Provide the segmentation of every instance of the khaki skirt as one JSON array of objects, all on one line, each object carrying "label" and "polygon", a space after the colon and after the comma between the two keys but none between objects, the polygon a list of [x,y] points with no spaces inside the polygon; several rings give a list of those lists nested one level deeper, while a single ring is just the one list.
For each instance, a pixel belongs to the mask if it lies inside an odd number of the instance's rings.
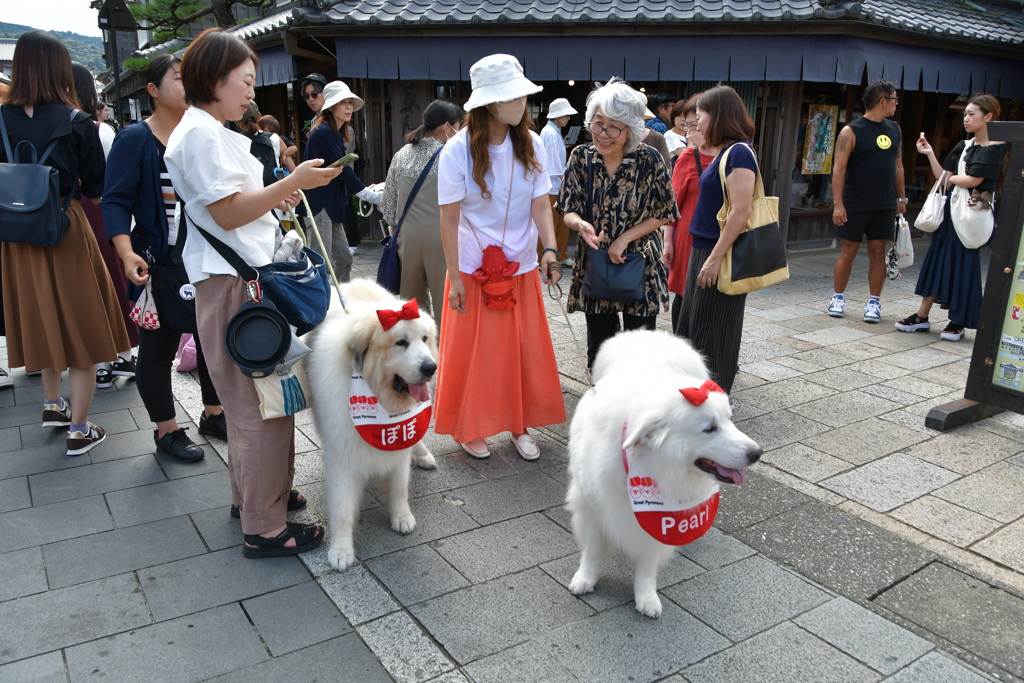
[{"label": "khaki skirt", "polygon": [[73,199],[67,212],[71,225],[59,246],[49,247],[2,243],[2,282],[9,366],[34,371],[49,368],[82,368],[116,359],[118,351],[131,348],[115,292],[91,227],[79,202]]}]

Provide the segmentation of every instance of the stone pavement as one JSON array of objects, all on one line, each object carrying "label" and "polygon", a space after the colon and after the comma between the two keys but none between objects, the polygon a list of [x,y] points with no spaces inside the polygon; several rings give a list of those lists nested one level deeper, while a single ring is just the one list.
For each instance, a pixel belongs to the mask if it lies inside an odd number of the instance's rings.
[{"label": "stone pavement", "polygon": [[[565,509],[567,424],[538,430],[543,456],[533,464],[519,459],[505,433],[492,439],[494,455],[487,461],[470,460],[448,437],[427,436],[440,465],[435,472],[414,471],[411,488],[418,529],[405,538],[391,531],[374,489],[367,493],[355,543],[360,563],[340,574],[327,567],[325,547],[299,558],[253,561],[242,558],[240,523],[230,518],[225,443],[206,443],[206,460],[189,466],[154,455],[151,428],[132,380],[97,392],[92,418],[110,432],[107,442],[79,459],[64,456],[62,431],[39,429],[41,383],[16,369],[15,387],[0,396],[0,681],[132,680],[515,681],[951,681],[1024,680],[1024,417],[1005,413],[944,435],[923,427],[930,407],[962,396],[973,336],[959,343],[940,342],[941,313],[931,334],[903,334],[892,329],[893,320],[915,310],[914,267],[885,288],[882,324],[867,325],[857,315],[867,297],[863,259],[855,267],[845,320],[826,317],[834,252],[792,256],[792,279],[748,298],[735,416],[741,428],[766,449],[741,488],[725,488],[716,530],[680,552],[661,575],[664,617],[650,621],[632,608],[630,571],[619,561],[610,564],[594,593],[577,599],[566,588],[578,558]],[[296,484],[312,504],[296,518],[313,520],[325,510],[318,437],[308,411],[298,416]],[[584,390],[581,362],[560,309],[547,302],[569,411]],[[202,406],[194,377],[175,373],[179,415],[197,419]],[[366,245],[356,259],[357,272],[372,277],[379,253]],[[571,326],[583,341],[583,315],[575,314]]]}]

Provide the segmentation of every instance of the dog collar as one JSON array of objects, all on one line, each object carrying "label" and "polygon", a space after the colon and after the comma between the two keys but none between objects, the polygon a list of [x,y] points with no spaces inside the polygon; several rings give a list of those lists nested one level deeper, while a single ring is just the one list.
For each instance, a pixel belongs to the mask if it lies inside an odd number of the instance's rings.
[{"label": "dog collar", "polygon": [[657,482],[649,471],[649,464],[643,460],[631,464],[633,448],[625,446],[626,426],[624,424],[622,453],[627,491],[633,512],[641,528],[654,539],[666,545],[677,546],[689,544],[706,534],[712,526],[718,509],[720,496],[718,485],[714,484],[712,494],[705,500],[695,505],[691,502],[665,495],[659,488]]},{"label": "dog collar", "polygon": [[353,372],[350,385],[350,416],[357,431],[366,443],[376,449],[386,451],[396,451],[412,447],[424,437],[429,425],[432,409],[432,402],[430,398],[417,404],[408,410],[393,414],[388,413],[381,405],[370,385],[360,373]]}]

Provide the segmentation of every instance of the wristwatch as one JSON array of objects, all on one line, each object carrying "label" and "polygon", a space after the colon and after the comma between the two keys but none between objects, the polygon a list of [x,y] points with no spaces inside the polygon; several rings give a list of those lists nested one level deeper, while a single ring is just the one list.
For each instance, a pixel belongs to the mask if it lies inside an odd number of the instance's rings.
[{"label": "wristwatch", "polygon": [[897,203],[908,203],[908,198],[904,198],[897,198]]}]

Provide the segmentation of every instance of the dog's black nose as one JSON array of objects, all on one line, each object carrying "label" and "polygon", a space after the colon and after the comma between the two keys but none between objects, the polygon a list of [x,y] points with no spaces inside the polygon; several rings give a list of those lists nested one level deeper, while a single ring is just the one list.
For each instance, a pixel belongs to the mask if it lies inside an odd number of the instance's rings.
[{"label": "dog's black nose", "polygon": [[432,377],[435,373],[437,369],[437,364],[431,361],[428,361],[421,364],[420,368],[420,372],[423,377],[428,379]]},{"label": "dog's black nose", "polygon": [[749,451],[747,455],[749,463],[751,464],[755,463],[759,460],[763,453],[763,449],[757,447]]}]

